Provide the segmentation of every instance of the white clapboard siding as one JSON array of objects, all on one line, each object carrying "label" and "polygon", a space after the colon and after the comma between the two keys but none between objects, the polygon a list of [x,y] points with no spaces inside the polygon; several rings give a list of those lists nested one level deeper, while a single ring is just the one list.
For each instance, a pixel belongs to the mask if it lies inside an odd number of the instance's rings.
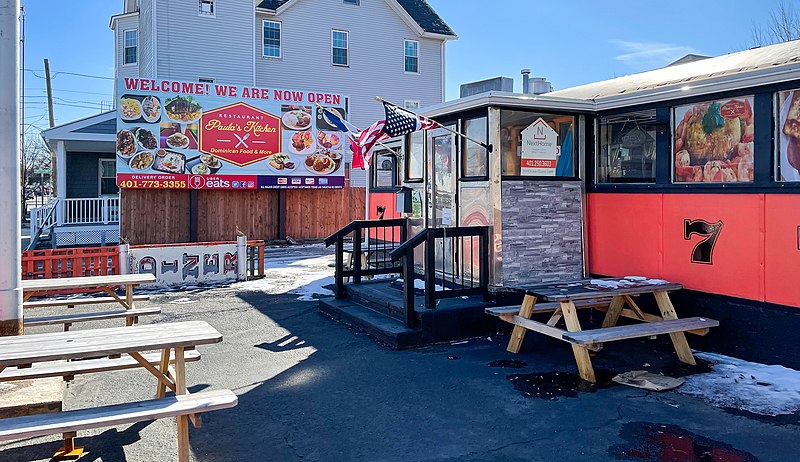
[{"label": "white clapboard siding", "polygon": [[154,16],[152,6],[154,0],[141,0],[140,4],[139,23],[139,76],[144,77],[155,77],[155,38],[153,34]]},{"label": "white clapboard siding", "polygon": [[216,12],[214,17],[198,15],[198,0],[159,0],[157,4],[156,30],[157,60],[156,69],[157,77],[176,80],[197,81],[199,77],[212,78],[218,83],[253,84],[253,51],[252,41],[255,4],[252,0],[228,0],[216,1],[214,5]]}]

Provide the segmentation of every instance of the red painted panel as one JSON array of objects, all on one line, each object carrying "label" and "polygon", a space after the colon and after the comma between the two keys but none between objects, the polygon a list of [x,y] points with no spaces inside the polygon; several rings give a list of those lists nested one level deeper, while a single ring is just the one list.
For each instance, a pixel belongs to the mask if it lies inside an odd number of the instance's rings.
[{"label": "red painted panel", "polygon": [[[662,278],[683,284],[686,288],[713,293],[758,300],[764,300],[764,194],[664,194],[663,199],[663,230],[662,239],[663,261]],[[718,227],[722,227],[718,230],[716,241],[713,246],[709,245],[714,236],[714,226]],[[686,237],[686,233],[693,230],[697,232]],[[708,238],[705,246],[700,242]]]},{"label": "red painted panel", "polygon": [[591,273],[613,276],[640,275],[651,277],[658,277],[660,273],[660,238],[661,194],[599,194],[593,193],[588,196],[588,247],[589,269]]},{"label": "red painted panel", "polygon": [[767,195],[765,206],[765,295],[766,301],[779,304],[800,307],[800,260],[800,195]]},{"label": "red painted panel", "polygon": [[[378,208],[383,207],[383,219],[401,218],[401,214],[396,211],[396,194],[392,192],[387,193],[370,193],[369,200],[369,212],[368,219],[375,220],[381,218]],[[400,240],[399,230],[395,228],[393,234],[391,228],[385,230],[381,228],[370,231],[371,238],[381,240],[399,242]]]}]

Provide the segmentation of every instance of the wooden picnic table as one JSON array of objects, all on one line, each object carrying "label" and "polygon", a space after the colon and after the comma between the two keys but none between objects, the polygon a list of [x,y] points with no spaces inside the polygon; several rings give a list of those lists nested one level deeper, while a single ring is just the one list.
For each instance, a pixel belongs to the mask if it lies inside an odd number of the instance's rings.
[{"label": "wooden picnic table", "polygon": [[[602,279],[587,279],[561,283],[537,285],[523,288],[525,295],[517,313],[510,313],[502,308],[486,309],[490,314],[499,315],[502,319],[515,325],[507,348],[508,352],[519,353],[526,332],[530,330],[571,343],[580,375],[585,381],[596,382],[588,350],[600,351],[604,342],[663,334],[669,334],[680,361],[692,365],[696,363],[683,332],[705,334],[708,328],[717,326],[719,322],[706,318],[679,319],[667,292],[683,288],[680,284],[659,280],[634,280],[622,278],[607,278]],[[582,308],[600,308],[606,311],[601,328],[583,331],[576,311]],[[660,311],[661,317],[642,311],[632,297],[652,293]],[[642,321],[647,324],[616,326],[620,316]],[[550,319],[545,323],[530,319],[535,312],[552,312]],[[556,327],[563,318],[567,330]],[[540,300],[546,302],[538,309],[537,304]]]},{"label": "wooden picnic table", "polygon": [[[106,293],[127,310],[133,310],[135,307],[134,288],[141,284],[155,283],[155,276],[149,273],[139,273],[137,274],[96,276],[65,278],[22,280],[23,300],[26,301],[34,295],[45,295],[48,291],[74,289],[98,290]],[[120,286],[125,286],[125,298],[118,296],[115,291]],[[129,326],[135,323],[135,318],[131,317],[126,321]]]},{"label": "wooden picnic table", "polygon": [[[125,353],[133,358],[157,379],[156,393],[158,398],[163,398],[168,387],[178,396],[187,394],[185,368],[185,351],[200,345],[222,342],[222,335],[205,321],[186,321],[170,323],[38,334],[20,336],[0,337],[0,373],[6,368],[14,366],[25,367],[35,363],[58,360],[76,360],[106,356],[114,359]],[[189,461],[188,422],[191,416],[177,416],[179,460]],[[147,350],[161,350],[161,360],[156,367],[141,355]],[[171,369],[170,361],[174,366],[174,373]]]}]

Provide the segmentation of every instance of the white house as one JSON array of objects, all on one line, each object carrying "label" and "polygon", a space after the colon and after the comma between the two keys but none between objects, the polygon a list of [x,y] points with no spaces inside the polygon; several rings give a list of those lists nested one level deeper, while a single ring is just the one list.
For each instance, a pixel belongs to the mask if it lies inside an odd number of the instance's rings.
[{"label": "white house", "polygon": [[[365,128],[383,116],[383,107],[373,100],[375,96],[413,108],[441,103],[444,98],[446,43],[458,37],[425,0],[160,0],[123,0],[124,12],[110,19],[115,45],[115,77],[143,77],[301,89],[318,88],[349,96],[349,120],[359,128]],[[44,208],[32,211],[32,237],[54,230],[54,245],[74,245],[110,242],[118,239],[118,190],[111,178],[115,176],[115,112],[111,111],[45,130],[43,136],[57,155],[57,200]],[[365,187],[367,177],[362,170],[351,171],[350,186]]]}]

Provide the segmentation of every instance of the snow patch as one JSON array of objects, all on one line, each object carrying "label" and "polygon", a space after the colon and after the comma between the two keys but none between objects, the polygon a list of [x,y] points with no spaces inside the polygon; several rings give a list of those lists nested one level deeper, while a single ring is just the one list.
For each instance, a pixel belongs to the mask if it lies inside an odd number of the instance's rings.
[{"label": "snow patch", "polygon": [[334,261],[334,255],[308,257],[303,255],[288,255],[284,253],[279,256],[266,255],[265,278],[237,283],[232,286],[237,290],[259,291],[271,294],[281,294],[285,293],[299,295],[298,300],[303,301],[310,301],[315,300],[314,295],[323,296],[331,296],[333,292],[323,287],[334,283],[334,269],[328,265]]},{"label": "snow patch", "polygon": [[712,372],[685,377],[687,382],[677,390],[682,393],[702,398],[715,406],[739,409],[758,414],[774,416],[784,414],[790,414],[800,411],[800,371],[777,365],[767,365],[750,362],[722,355],[710,353],[696,353],[695,356],[711,362]]}]

